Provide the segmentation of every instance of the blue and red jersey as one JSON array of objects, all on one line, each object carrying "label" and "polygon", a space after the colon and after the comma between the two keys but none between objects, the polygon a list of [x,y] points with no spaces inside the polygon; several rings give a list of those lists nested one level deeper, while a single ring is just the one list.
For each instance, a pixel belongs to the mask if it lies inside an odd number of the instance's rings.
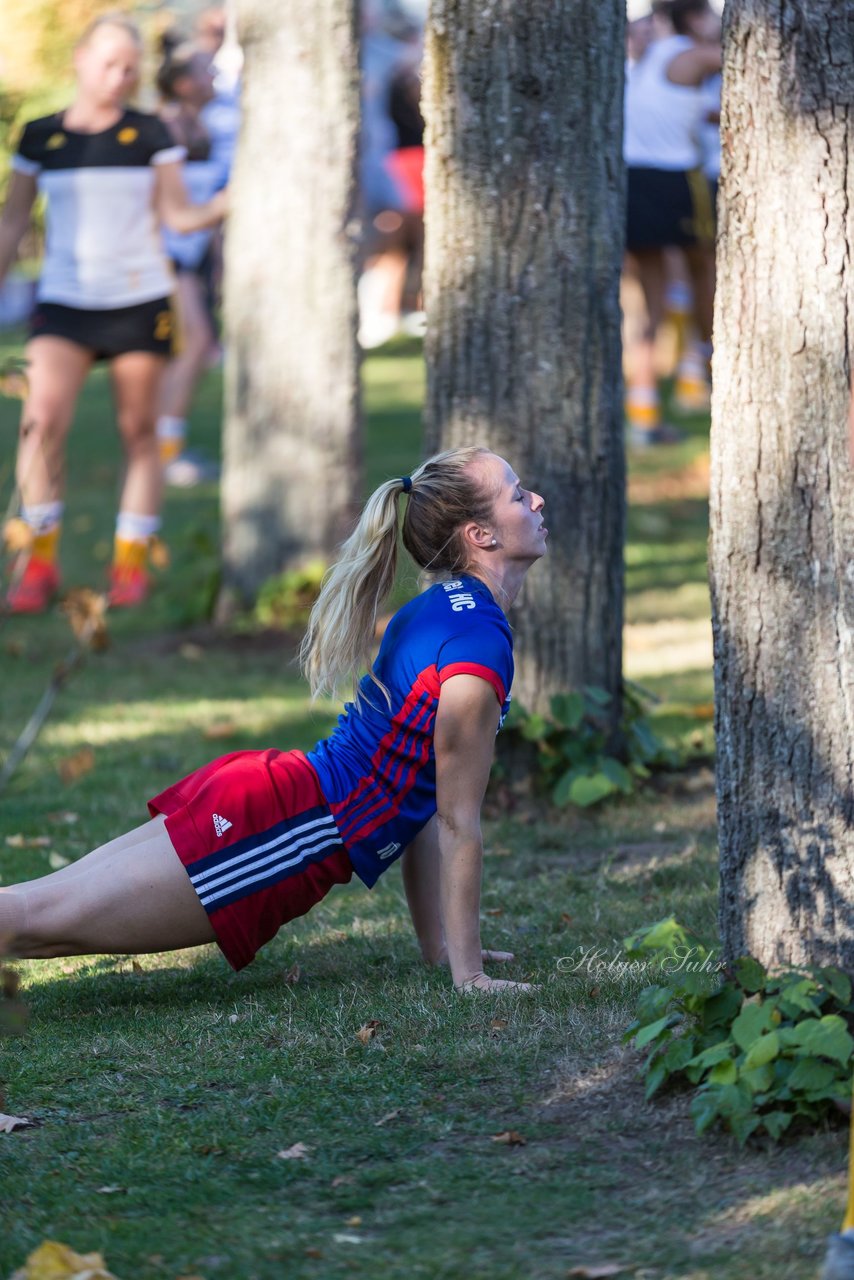
[{"label": "blue and red jersey", "polygon": [[465,574],[456,580],[438,583],[397,611],[388,626],[373,670],[389,694],[389,701],[368,675],[361,681],[359,707],[348,703],[332,734],[307,754],[359,878],[370,888],[436,812],[436,783],[433,732],[442,682],[457,674],[472,674],[489,682],[501,707],[501,721],[507,713],[513,670],[512,634],[506,618],[486,586],[478,579]]}]

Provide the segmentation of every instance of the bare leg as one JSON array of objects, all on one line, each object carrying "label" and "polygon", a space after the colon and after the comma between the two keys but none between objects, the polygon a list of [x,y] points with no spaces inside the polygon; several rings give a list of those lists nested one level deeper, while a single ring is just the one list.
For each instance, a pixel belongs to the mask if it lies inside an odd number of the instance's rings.
[{"label": "bare leg", "polygon": [[65,444],[74,413],[77,397],[92,364],[92,353],[74,343],[58,337],[45,336],[30,340],[26,348],[28,392],[22,415],[17,468],[17,480],[23,503],[34,505],[56,501],[62,497],[64,485],[64,462]]},{"label": "bare leg", "polygon": [[197,384],[206,367],[207,358],[216,338],[205,304],[202,282],[196,274],[181,271],[177,276],[178,312],[180,327],[180,352],[169,361],[161,386],[160,413],[183,419],[188,415]]},{"label": "bare leg", "polygon": [[0,890],[0,930],[12,955],[25,959],[90,954],[133,954],[180,949],[214,940],[214,931],[170,840],[162,816],[87,855],[69,875],[70,867],[32,882]]},{"label": "bare leg", "polygon": [[162,495],[162,473],[155,431],[157,406],[165,358],[148,352],[130,352],[112,360],[111,371],[119,429],[127,458],[127,469],[119,507],[122,512],[156,516],[160,510]]}]

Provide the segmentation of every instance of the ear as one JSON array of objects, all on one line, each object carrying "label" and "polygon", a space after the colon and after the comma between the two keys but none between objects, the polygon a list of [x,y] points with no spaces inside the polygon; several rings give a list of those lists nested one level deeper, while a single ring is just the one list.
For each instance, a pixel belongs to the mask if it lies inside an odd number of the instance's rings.
[{"label": "ear", "polygon": [[483,550],[495,545],[495,538],[492,531],[474,522],[469,522],[463,528],[463,537],[467,545],[474,549]]}]

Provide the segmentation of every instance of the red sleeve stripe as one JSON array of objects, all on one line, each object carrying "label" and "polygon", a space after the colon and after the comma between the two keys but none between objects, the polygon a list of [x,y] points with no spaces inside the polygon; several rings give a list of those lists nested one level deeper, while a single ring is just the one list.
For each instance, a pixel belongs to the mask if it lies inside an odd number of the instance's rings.
[{"label": "red sleeve stripe", "polygon": [[452,677],[461,674],[473,675],[486,681],[494,690],[501,706],[506,698],[506,690],[498,674],[490,668],[479,664],[464,662],[459,662],[443,667],[439,674],[440,684]]}]

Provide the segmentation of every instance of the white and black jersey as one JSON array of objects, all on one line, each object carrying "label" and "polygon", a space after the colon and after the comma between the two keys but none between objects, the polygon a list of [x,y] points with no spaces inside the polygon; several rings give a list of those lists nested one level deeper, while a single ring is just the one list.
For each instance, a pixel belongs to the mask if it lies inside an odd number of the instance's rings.
[{"label": "white and black jersey", "polygon": [[18,172],[37,177],[39,187],[47,197],[47,232],[45,258],[38,294],[39,300],[88,309],[114,309],[159,298],[172,292],[172,278],[163,249],[153,203],[155,166],[183,160],[184,148],[175,144],[163,123],[156,117],[127,108],[115,126],[97,133],[81,133],[64,127],[62,112],[27,123],[12,165]]}]

